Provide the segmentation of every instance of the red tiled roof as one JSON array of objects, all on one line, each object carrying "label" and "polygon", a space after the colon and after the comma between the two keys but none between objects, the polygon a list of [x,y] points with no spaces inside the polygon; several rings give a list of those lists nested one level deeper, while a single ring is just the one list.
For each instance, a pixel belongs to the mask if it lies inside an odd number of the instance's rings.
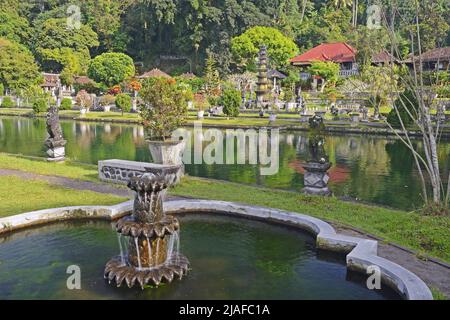
[{"label": "red tiled roof", "polygon": [[197,77],[194,73],[186,72],[188,73],[184,73],[179,77],[186,79],[193,79]]},{"label": "red tiled roof", "polygon": [[347,44],[343,42],[338,43],[325,43],[315,47],[298,56],[291,59],[290,62],[294,64],[309,64],[314,61],[330,61],[338,63],[350,62],[354,62],[356,59],[356,49]]},{"label": "red tiled roof", "polygon": [[93,82],[94,81],[89,78],[90,77],[84,76],[74,76],[74,83],[79,84],[88,84]]},{"label": "red tiled roof", "polygon": [[[422,61],[425,62],[450,61],[450,47],[444,47],[442,48],[436,48],[423,53],[422,56]],[[414,57],[414,59],[418,61],[419,60],[419,56]]]},{"label": "red tiled roof", "polygon": [[382,63],[399,62],[399,59],[396,58],[391,54],[385,50],[383,50],[383,51],[379,53],[372,56],[372,63],[377,64]]},{"label": "red tiled roof", "polygon": [[137,77],[139,79],[153,78],[156,77],[171,78],[171,76],[164,72],[156,68],[155,68]]}]

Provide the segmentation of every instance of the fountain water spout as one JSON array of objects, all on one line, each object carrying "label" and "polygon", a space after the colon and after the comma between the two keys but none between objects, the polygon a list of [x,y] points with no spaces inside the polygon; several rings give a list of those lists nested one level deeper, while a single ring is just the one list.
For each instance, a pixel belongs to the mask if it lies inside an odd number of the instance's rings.
[{"label": "fountain water spout", "polygon": [[180,279],[186,274],[189,268],[189,260],[179,252],[177,247],[174,251],[174,246],[178,246],[177,240],[180,227],[179,222],[175,217],[165,214],[163,208],[163,202],[167,188],[176,182],[178,169],[176,166],[175,169],[156,174],[152,173],[146,173],[139,177],[135,177],[130,180],[128,187],[136,192],[133,214],[118,221],[116,225],[116,230],[121,236],[128,237],[128,252],[111,259],[106,265],[104,274],[106,279],[121,286],[124,280],[130,288],[139,284],[143,290],[146,285],[158,286],[162,282],[171,282],[176,276]]}]

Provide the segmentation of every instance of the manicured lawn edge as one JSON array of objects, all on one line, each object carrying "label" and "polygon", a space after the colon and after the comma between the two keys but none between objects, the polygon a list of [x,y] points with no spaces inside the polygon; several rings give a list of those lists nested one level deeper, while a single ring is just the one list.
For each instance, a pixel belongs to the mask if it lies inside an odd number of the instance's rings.
[{"label": "manicured lawn edge", "polygon": [[61,186],[56,186],[42,180],[34,179],[25,179],[15,176],[6,176],[0,176],[0,218],[6,217],[27,212],[60,207],[83,206],[89,205],[108,206],[115,205],[123,202],[129,199],[108,194],[103,194],[91,191],[69,189]]}]

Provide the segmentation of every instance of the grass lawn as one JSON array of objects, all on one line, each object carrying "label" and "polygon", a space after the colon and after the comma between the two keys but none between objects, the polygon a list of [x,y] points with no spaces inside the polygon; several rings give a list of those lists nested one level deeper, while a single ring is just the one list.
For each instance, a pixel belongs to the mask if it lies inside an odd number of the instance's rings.
[{"label": "grass lawn", "polygon": [[[298,193],[255,187],[232,183],[189,177],[185,177],[182,184],[171,190],[169,194],[198,198],[231,201],[276,208],[306,214],[332,222],[354,227],[383,238],[388,241],[416,250],[421,255],[428,255],[450,262],[450,239],[449,235],[450,223],[450,217],[438,217],[424,216],[420,214],[342,201],[335,198],[326,198],[306,196]],[[10,155],[0,153],[0,168],[9,168],[47,175],[56,175],[90,181],[96,181],[97,169],[95,165],[84,165],[68,162],[61,164],[57,164]],[[3,196],[11,192],[8,186],[4,186],[5,191],[0,192]],[[33,186],[27,185],[26,190],[32,190]]]},{"label": "grass lawn", "polygon": [[102,194],[90,191],[81,191],[55,186],[41,180],[27,180],[14,176],[0,176],[0,218],[8,216],[37,210],[69,206],[88,205],[112,205],[120,203],[127,200],[127,199],[111,195]]},{"label": "grass lawn", "polygon": [[70,160],[60,163],[53,163],[51,164],[44,161],[40,158],[33,159],[28,157],[24,157],[2,153],[0,153],[0,169],[4,169],[19,170],[37,174],[53,176],[58,176],[94,182],[99,182],[98,177],[97,166],[88,164],[83,164],[72,162]]}]

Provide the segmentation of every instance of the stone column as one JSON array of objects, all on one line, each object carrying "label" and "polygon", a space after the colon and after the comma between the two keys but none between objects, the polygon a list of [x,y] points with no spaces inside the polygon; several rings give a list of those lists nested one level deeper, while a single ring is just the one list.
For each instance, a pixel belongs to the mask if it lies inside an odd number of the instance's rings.
[{"label": "stone column", "polygon": [[328,171],[331,167],[331,163],[329,162],[319,163],[321,162],[308,162],[302,166],[305,170],[304,179],[304,187],[302,190],[303,193],[314,195],[326,196],[330,196],[333,194],[328,187],[329,178]]}]

